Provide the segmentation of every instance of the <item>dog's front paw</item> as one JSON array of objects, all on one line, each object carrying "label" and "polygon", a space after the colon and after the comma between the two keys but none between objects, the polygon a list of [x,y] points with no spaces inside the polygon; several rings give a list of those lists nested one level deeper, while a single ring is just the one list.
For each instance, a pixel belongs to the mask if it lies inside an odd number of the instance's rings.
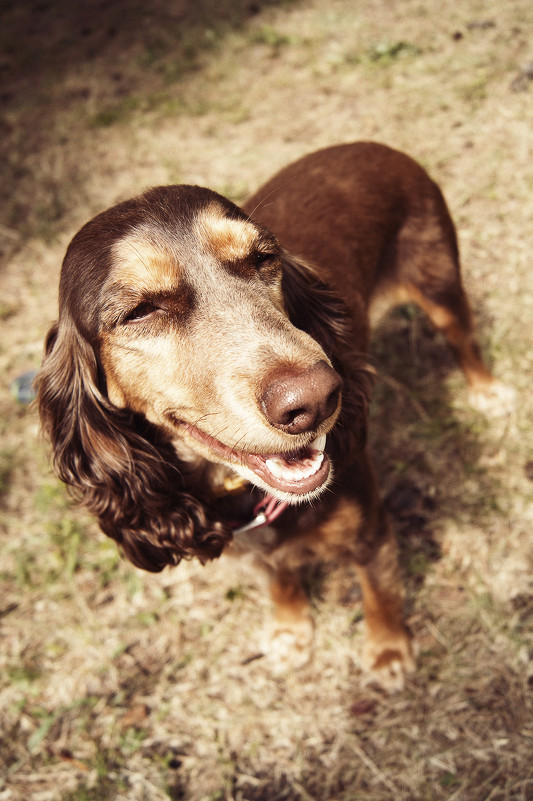
[{"label": "dog's front paw", "polygon": [[273,675],[279,676],[302,667],[309,661],[311,655],[314,636],[314,626],[311,614],[291,621],[274,621],[266,635],[263,650],[266,656],[269,669]]},{"label": "dog's front paw", "polygon": [[469,389],[468,401],[471,407],[489,417],[502,417],[508,415],[515,409],[516,403],[516,393],[513,387],[511,387],[497,380],[495,380],[482,386]]},{"label": "dog's front paw", "polygon": [[369,637],[366,642],[363,652],[363,662],[367,672],[366,683],[376,684],[388,693],[392,693],[400,691],[404,688],[406,677],[415,670],[415,664],[411,638],[406,631],[405,633],[390,634],[387,638],[373,639]]}]

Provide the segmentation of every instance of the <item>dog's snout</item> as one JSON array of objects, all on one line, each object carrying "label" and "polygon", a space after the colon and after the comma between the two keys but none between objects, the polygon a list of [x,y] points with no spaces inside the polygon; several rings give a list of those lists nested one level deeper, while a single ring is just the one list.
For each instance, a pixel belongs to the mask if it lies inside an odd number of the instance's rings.
[{"label": "dog's snout", "polygon": [[277,375],[267,386],[261,398],[262,410],[270,424],[291,434],[297,434],[315,429],[336,411],[342,384],[341,377],[322,359],[306,371],[291,370]]}]

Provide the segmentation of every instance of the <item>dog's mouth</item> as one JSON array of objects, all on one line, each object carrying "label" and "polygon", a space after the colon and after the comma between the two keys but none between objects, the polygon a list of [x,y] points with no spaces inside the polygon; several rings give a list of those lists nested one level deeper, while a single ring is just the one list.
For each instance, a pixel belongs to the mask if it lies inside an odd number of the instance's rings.
[{"label": "dog's mouth", "polygon": [[269,488],[285,495],[308,495],[322,486],[328,478],[330,471],[330,461],[325,451],[326,435],[322,435],[305,447],[282,453],[258,454],[242,451],[225,445],[220,441],[188,423],[181,423],[181,427],[195,440],[205,446],[212,452],[236,468],[245,468],[256,476],[262,485],[266,484]]},{"label": "dog's mouth", "polygon": [[288,453],[271,455],[246,454],[245,464],[271,487],[282,492],[297,494],[306,494],[312,492],[321,486],[327,480],[330,470],[330,464],[328,456],[324,452],[326,436],[322,435],[308,446]]}]

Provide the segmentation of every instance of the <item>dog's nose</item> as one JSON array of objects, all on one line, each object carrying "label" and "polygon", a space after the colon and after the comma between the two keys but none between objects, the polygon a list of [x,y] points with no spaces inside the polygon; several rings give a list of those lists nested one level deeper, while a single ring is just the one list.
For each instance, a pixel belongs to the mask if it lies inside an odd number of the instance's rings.
[{"label": "dog's nose", "polygon": [[267,386],[260,400],[263,412],[270,424],[291,434],[296,434],[316,429],[320,423],[332,415],[337,407],[342,384],[341,377],[322,359],[306,371],[291,370],[277,375]]}]

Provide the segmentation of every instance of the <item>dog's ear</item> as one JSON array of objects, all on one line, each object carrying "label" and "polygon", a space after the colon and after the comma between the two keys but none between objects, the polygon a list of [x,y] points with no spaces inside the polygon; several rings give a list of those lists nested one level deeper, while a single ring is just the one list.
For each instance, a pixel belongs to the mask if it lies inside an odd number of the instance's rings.
[{"label": "dog's ear", "polygon": [[316,271],[304,261],[285,252],[282,257],[283,269],[283,291],[286,310],[293,325],[309,334],[319,343],[343,381],[341,414],[330,436],[332,456],[337,463],[348,464],[365,448],[368,405],[375,372],[367,364],[365,354],[368,336],[368,329],[363,308],[358,325],[352,313],[334,290],[320,279]]},{"label": "dog's ear", "polygon": [[119,543],[126,555],[136,566],[156,572],[185,558],[198,557],[202,562],[218,556],[231,537],[231,532],[220,522],[211,521],[207,510],[199,500],[180,489],[182,482],[176,455],[169,443],[157,441],[149,424],[132,413],[116,408],[107,398],[94,349],[80,334],[72,321],[67,319],[51,328],[47,337],[44,360],[37,378],[38,404],[43,428],[52,445],[55,469],[59,476],[90,511],[98,517],[102,530]]}]

